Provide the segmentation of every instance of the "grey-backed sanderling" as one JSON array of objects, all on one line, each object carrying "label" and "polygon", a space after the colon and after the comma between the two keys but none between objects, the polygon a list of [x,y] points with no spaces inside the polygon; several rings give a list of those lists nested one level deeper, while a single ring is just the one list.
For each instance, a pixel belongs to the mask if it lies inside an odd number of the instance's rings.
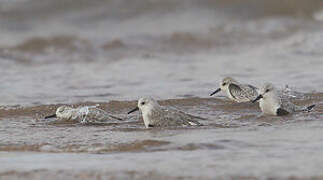
[{"label": "grey-backed sanderling", "polygon": [[234,101],[239,102],[248,102],[254,100],[258,95],[258,89],[255,87],[251,85],[247,84],[242,84],[230,77],[225,77],[220,83],[220,87],[209,95],[212,96],[217,93],[221,91],[223,91],[226,93],[227,97]]},{"label": "grey-backed sanderling", "polygon": [[285,96],[279,91],[277,91],[275,87],[270,83],[265,83],[260,90],[260,93],[258,97],[253,100],[253,102],[255,102],[259,100],[259,104],[260,108],[264,114],[277,115],[277,116],[286,115],[290,113],[297,112],[307,112],[311,111],[314,107],[315,105],[308,106],[304,107],[302,106],[298,106],[294,104]]},{"label": "grey-backed sanderling", "polygon": [[105,111],[96,107],[97,106],[86,106],[75,108],[74,108],[67,106],[59,106],[61,107],[57,108],[56,113],[52,115],[48,116],[45,117],[45,119],[57,117],[59,120],[70,121],[77,121],[81,123],[105,123],[112,122],[116,120],[122,120],[122,119],[109,114]]},{"label": "grey-backed sanderling", "polygon": [[153,127],[158,127],[179,126],[198,126],[203,125],[196,120],[197,119],[204,119],[202,118],[193,116],[185,113],[176,109],[163,107],[158,104],[158,102],[151,98],[140,98],[138,101],[137,107],[127,113],[129,114],[136,111],[140,110],[142,114],[143,120],[146,128]]}]

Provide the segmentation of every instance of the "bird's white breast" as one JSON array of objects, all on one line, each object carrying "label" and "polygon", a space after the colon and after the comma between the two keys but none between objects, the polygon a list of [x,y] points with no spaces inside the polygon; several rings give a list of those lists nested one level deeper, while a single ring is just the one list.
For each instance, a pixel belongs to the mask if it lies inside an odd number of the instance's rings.
[{"label": "bird's white breast", "polygon": [[279,107],[279,103],[278,103],[273,99],[260,99],[259,103],[260,109],[261,107],[262,112],[266,114],[277,115],[277,110]]},{"label": "bird's white breast", "polygon": [[225,89],[225,92],[228,98],[235,101],[236,99],[232,96],[228,87]]},{"label": "bird's white breast", "polygon": [[143,111],[142,114],[144,123],[146,128],[148,128],[149,127],[150,117],[149,118],[150,114],[150,113],[146,111]]}]

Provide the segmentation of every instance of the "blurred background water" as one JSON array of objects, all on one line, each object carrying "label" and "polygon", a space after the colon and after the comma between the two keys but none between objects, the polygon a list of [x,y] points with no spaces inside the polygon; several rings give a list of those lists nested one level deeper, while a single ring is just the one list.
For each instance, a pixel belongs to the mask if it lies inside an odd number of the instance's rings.
[{"label": "blurred background water", "polygon": [[227,75],[235,76],[238,80],[252,83],[258,86],[265,81],[273,82],[279,86],[289,85],[305,92],[320,91],[323,87],[322,75],[323,63],[322,58],[323,36],[322,32],[323,14],[323,6],[320,0],[303,1],[299,0],[290,1],[218,0],[187,1],[173,0],[138,0],[134,1],[112,0],[101,1],[47,0],[2,0],[0,4],[0,55],[1,105],[25,105],[55,103],[73,103],[81,101],[100,101],[134,99],[144,95],[150,95],[162,98],[170,98],[188,96],[207,96],[210,90],[216,87],[220,79]]}]

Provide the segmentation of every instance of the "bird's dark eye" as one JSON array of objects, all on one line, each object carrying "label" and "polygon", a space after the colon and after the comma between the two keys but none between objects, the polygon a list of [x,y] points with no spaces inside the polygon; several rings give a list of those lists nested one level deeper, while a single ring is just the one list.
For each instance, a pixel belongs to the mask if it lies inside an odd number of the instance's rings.
[{"label": "bird's dark eye", "polygon": [[141,102],[141,105],[144,105],[145,103],[146,102]]},{"label": "bird's dark eye", "polygon": [[266,91],[266,93],[269,92],[269,89],[266,89],[265,93]]},{"label": "bird's dark eye", "polygon": [[225,86],[226,84],[227,83],[223,83],[222,86]]}]

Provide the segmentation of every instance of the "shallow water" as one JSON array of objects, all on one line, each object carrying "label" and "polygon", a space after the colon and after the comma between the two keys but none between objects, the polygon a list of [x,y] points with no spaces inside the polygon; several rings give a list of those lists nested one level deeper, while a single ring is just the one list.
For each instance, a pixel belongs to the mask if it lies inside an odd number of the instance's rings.
[{"label": "shallow water", "polygon": [[[231,178],[262,179],[273,178],[281,179],[293,177],[301,179],[308,178],[322,178],[323,156],[322,122],[323,102],[323,4],[321,0],[269,1],[262,0],[232,1],[217,0],[187,1],[173,0],[137,1],[88,1],[12,0],[0,1],[0,179],[43,179],[48,177],[66,179],[110,178],[131,179],[194,179]],[[297,96],[293,101],[301,105],[318,104],[313,112],[284,117],[260,116],[258,105],[248,103],[236,104],[219,95],[209,99],[209,94],[218,87],[219,81],[225,76],[232,76],[240,81],[259,86],[265,81],[274,83],[279,89],[288,85]],[[142,96],[154,96],[163,105],[175,107],[186,112],[209,119],[201,122],[206,126],[194,128],[145,129],[139,114],[127,116],[126,112],[135,106],[135,100]],[[102,109],[124,118],[124,122],[108,124],[104,126],[86,125],[47,121],[43,117],[53,113],[61,103],[75,106],[99,104]]]},{"label": "shallow water", "polygon": [[0,111],[4,116],[0,122],[0,160],[2,165],[0,175],[6,179],[16,179],[23,178],[40,179],[50,176],[57,179],[56,173],[63,178],[67,179],[88,178],[108,178],[137,179],[147,178],[160,179],[190,179],[235,178],[239,177],[260,179],[297,177],[302,179],[322,176],[323,157],[322,150],[323,146],[322,131],[323,126],[322,119],[323,106],[322,101],[323,94],[307,95],[300,99],[295,99],[295,103],[302,105],[312,103],[318,104],[316,108],[312,113],[302,113],[284,117],[261,116],[257,105],[249,103],[235,104],[225,99],[217,98],[204,99],[196,98],[174,99],[159,102],[165,106],[172,106],[195,115],[202,116],[208,120],[200,120],[205,125],[200,127],[166,128],[145,129],[143,123],[138,114],[126,116],[126,112],[134,106],[136,102],[113,101],[100,104],[100,108],[107,110],[123,118],[124,122],[99,125],[68,124],[52,120],[45,120],[41,118],[55,111],[56,106],[16,107]]}]

